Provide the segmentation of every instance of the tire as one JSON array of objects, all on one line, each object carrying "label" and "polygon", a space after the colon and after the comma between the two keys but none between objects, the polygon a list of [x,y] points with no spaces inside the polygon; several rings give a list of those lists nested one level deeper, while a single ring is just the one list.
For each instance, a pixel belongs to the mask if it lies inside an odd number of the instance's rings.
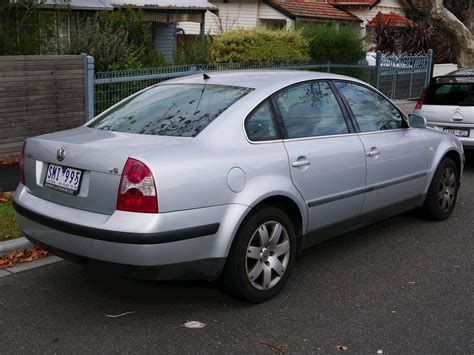
[{"label": "tire", "polygon": [[[290,275],[296,258],[297,246],[294,226],[286,214],[281,210],[272,206],[261,206],[245,219],[236,235],[227,259],[223,274],[223,282],[225,290],[233,296],[243,300],[255,303],[263,302],[272,298],[281,290]],[[276,238],[279,230],[279,238]]]},{"label": "tire", "polygon": [[440,221],[447,219],[451,214],[455,206],[459,185],[459,173],[455,163],[454,163],[452,159],[446,157],[440,163],[431,183],[424,204],[423,209],[429,218]]}]

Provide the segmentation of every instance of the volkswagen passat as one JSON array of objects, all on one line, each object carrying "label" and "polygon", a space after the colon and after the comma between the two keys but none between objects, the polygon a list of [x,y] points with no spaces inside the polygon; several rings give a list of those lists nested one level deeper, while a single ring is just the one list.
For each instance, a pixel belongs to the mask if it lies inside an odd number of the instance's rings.
[{"label": "volkswagen passat", "polygon": [[132,276],[159,279],[218,279],[221,275],[227,288],[234,295],[253,302],[264,301],[275,295],[288,279],[299,250],[330,237],[416,207],[421,207],[436,220],[446,219],[454,208],[464,161],[462,146],[454,136],[425,128],[426,122],[423,117],[413,115],[407,118],[389,99],[368,85],[353,78],[322,73],[287,71],[243,71],[214,73],[171,80],[148,88],[124,100],[81,127],[28,139],[23,147],[20,182],[14,201],[18,222],[27,237],[34,243],[60,256],[85,263],[111,265],[116,270]]}]

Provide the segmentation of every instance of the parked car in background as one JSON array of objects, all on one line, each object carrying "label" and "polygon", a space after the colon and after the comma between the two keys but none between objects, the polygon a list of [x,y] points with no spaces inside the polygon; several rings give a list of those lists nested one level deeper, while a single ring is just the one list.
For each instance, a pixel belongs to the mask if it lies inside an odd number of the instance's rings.
[{"label": "parked car in background", "polygon": [[329,238],[416,207],[422,207],[433,219],[442,220],[449,217],[455,205],[464,161],[462,146],[454,136],[425,128],[425,118],[414,115],[407,117],[385,96],[370,86],[356,79],[327,73],[288,71],[229,71],[179,78],[155,85],[129,97],[81,127],[28,139],[22,149],[21,180],[14,198],[17,220],[28,239],[60,256],[92,265],[110,265],[128,275],[157,279],[196,278],[210,280],[222,277],[227,290],[234,295],[252,302],[265,301],[277,294],[286,282],[300,250]]},{"label": "parked car in background", "polygon": [[414,113],[426,117],[428,126],[438,130],[450,133],[459,138],[465,149],[474,149],[474,68],[468,68],[455,71],[445,76],[441,76],[433,78],[429,86],[424,89],[420,99],[415,107]]}]

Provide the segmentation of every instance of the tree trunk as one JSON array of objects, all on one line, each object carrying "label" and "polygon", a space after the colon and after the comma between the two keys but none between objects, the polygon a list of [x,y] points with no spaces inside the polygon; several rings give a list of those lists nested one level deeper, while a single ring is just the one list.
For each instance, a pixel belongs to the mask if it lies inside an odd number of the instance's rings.
[{"label": "tree trunk", "polygon": [[473,25],[474,7],[469,8],[470,17],[468,27],[461,22],[460,20],[444,7],[443,0],[426,0],[427,4],[430,9],[430,16],[434,24],[445,33],[449,40],[457,59],[458,67],[474,67],[474,42]]}]

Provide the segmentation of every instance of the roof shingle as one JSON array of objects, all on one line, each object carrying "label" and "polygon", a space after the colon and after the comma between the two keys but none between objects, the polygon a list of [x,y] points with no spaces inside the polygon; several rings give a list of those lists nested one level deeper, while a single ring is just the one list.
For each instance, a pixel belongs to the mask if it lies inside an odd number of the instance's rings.
[{"label": "roof shingle", "polygon": [[390,23],[391,25],[403,27],[412,24],[412,21],[401,15],[397,13],[392,12],[388,14],[385,14],[381,12],[378,12],[376,16],[374,17],[368,22],[367,26],[375,26],[380,22],[382,21]]},{"label": "roof shingle", "polygon": [[286,13],[292,17],[299,17],[334,20],[345,21],[354,21],[361,22],[362,20],[350,13],[344,10],[335,7],[324,0],[315,1],[315,0],[310,1],[302,0],[273,0],[268,3],[284,13]]}]

